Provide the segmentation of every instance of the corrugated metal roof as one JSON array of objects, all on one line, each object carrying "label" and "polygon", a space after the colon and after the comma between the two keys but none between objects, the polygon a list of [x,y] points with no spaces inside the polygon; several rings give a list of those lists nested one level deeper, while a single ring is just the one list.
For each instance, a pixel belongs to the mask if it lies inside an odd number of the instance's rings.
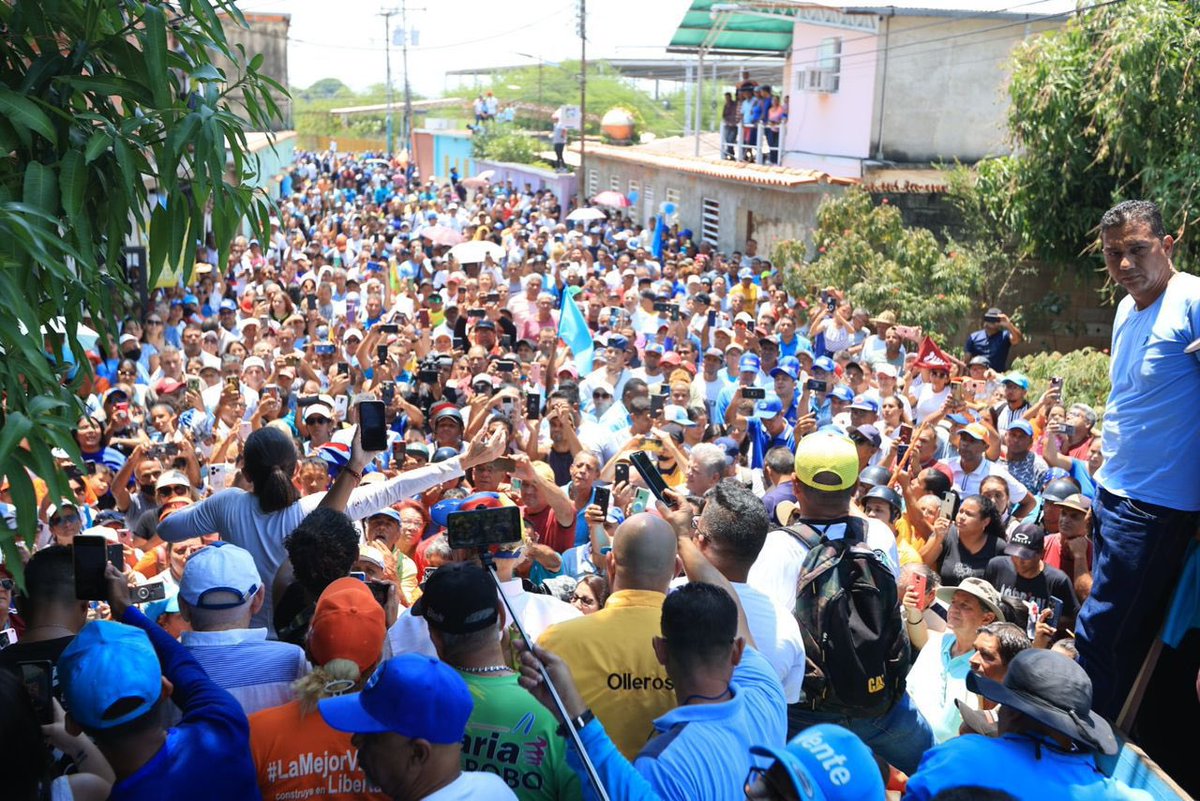
[{"label": "corrugated metal roof", "polygon": [[708,159],[670,153],[672,141],[678,139],[680,148],[693,146],[691,137],[673,137],[665,140],[656,140],[652,150],[642,146],[624,147],[587,143],[587,158],[601,157],[717,179],[785,189],[822,185],[848,185],[860,183],[856,179],[836,177],[821,171]]}]

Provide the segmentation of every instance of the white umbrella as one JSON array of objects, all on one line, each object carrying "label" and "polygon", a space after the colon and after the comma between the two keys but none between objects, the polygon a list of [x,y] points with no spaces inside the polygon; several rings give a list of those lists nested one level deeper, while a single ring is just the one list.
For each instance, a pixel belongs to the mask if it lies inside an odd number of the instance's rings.
[{"label": "white umbrella", "polygon": [[491,180],[495,173],[495,170],[489,169],[490,170],[485,170],[477,174],[475,177],[482,180]]},{"label": "white umbrella", "polygon": [[575,210],[568,214],[566,218],[569,221],[585,221],[605,219],[607,215],[603,210],[592,207],[583,207]]},{"label": "white umbrella", "polygon": [[447,253],[461,263],[472,263],[483,262],[488,255],[497,260],[505,254],[503,248],[499,245],[489,241],[480,240],[464,242],[454,246]]}]

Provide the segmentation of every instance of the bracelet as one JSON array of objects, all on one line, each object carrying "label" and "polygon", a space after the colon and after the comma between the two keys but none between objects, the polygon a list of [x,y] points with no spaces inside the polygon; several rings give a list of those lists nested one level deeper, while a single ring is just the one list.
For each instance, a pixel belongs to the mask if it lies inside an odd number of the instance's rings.
[{"label": "bracelet", "polygon": [[923,617],[919,617],[916,621],[909,619],[907,615],[905,615],[906,623],[909,625],[918,625],[923,622]]},{"label": "bracelet", "polygon": [[577,717],[568,719],[566,722],[559,724],[557,732],[560,737],[566,738],[568,734],[566,727],[567,723],[577,732],[581,730],[595,718],[593,711],[589,708]]},{"label": "bracelet", "polygon": [[348,473],[356,478],[360,483],[363,477],[362,473],[353,469],[347,466],[342,469],[343,473]]}]

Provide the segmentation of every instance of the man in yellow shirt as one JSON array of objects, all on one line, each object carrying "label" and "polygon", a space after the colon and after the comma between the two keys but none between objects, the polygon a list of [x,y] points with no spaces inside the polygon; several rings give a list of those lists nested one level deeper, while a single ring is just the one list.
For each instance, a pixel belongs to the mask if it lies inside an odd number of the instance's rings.
[{"label": "man in yellow shirt", "polygon": [[668,585],[677,568],[676,538],[670,525],[658,516],[646,513],[631,516],[617,530],[606,565],[612,591],[603,610],[549,627],[538,640],[538,646],[557,655],[568,664],[583,699],[607,730],[618,749],[628,759],[633,760],[654,732],[653,721],[676,706],[672,682],[653,652],[652,639],[660,635],[660,619]]}]

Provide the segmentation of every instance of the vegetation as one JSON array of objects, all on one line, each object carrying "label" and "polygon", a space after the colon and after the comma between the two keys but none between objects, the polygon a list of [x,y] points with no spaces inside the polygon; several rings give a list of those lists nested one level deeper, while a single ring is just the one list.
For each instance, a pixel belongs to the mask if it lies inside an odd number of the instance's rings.
[{"label": "vegetation", "polygon": [[818,228],[811,234],[817,258],[808,261],[808,251],[803,241],[786,241],[778,244],[772,260],[785,269],[785,283],[790,291],[811,299],[825,286],[846,290],[855,306],[864,306],[873,314],[892,309],[902,323],[946,335],[957,334],[964,318],[976,316],[984,283],[984,271],[980,263],[948,246],[944,248],[928,229],[904,226],[899,210],[885,202],[876,205],[869,194],[861,188],[851,188],[842,194],[825,200],[818,210]]},{"label": "vegetation", "polygon": [[509,124],[494,123],[484,126],[476,132],[472,138],[472,154],[473,158],[516,163],[551,166],[538,156],[543,147],[536,138]]},{"label": "vegetation", "polygon": [[1042,352],[1018,358],[1013,362],[1012,369],[1023,373],[1031,379],[1031,397],[1036,398],[1049,387],[1050,377],[1059,376],[1064,379],[1063,399],[1068,404],[1082,402],[1091,405],[1098,413],[1102,413],[1110,391],[1109,354],[1090,348],[1084,348],[1064,354],[1057,352],[1048,353]]},{"label": "vegetation", "polygon": [[[1095,229],[1103,212],[1120,200],[1137,197],[1153,199],[1162,206],[1169,229],[1181,230],[1194,221],[1200,183],[1200,81],[1196,81],[1200,55],[1200,5],[1188,0],[1130,0],[1120,3],[1104,3],[1073,18],[1058,31],[1030,38],[1015,53],[1010,91],[1009,129],[1018,155],[980,164],[980,180],[990,185],[984,196],[1024,255],[1073,261],[1096,240]],[[1191,236],[1179,243],[1179,261],[1187,263],[1197,251]]]},{"label": "vegetation", "polygon": [[[174,5],[136,0],[114,3],[99,0],[15,0],[0,6],[5,47],[0,48],[0,295],[5,301],[0,310],[0,383],[5,397],[0,425],[0,473],[8,479],[20,531],[29,542],[37,530],[38,501],[30,473],[46,479],[50,499],[70,496],[63,471],[56,470],[52,449],[61,448],[82,468],[82,458],[72,432],[83,409],[78,394],[91,388],[91,369],[78,333],[86,308],[101,336],[97,351],[108,354],[130,288],[120,268],[127,236],[148,230],[148,269],[151,285],[165,267],[180,268],[188,279],[208,212],[216,242],[223,252],[245,219],[264,236],[270,211],[269,198],[245,184],[226,184],[227,168],[237,181],[254,173],[244,131],[269,130],[280,115],[274,99],[286,91],[259,71],[262,60],[228,44],[222,25],[246,23],[233,0],[179,0]],[[11,532],[0,532],[0,542],[9,568],[19,574],[21,564]],[[245,92],[245,120],[227,98],[236,88]],[[213,64],[219,55],[236,65],[236,74],[225,74]]]}]

